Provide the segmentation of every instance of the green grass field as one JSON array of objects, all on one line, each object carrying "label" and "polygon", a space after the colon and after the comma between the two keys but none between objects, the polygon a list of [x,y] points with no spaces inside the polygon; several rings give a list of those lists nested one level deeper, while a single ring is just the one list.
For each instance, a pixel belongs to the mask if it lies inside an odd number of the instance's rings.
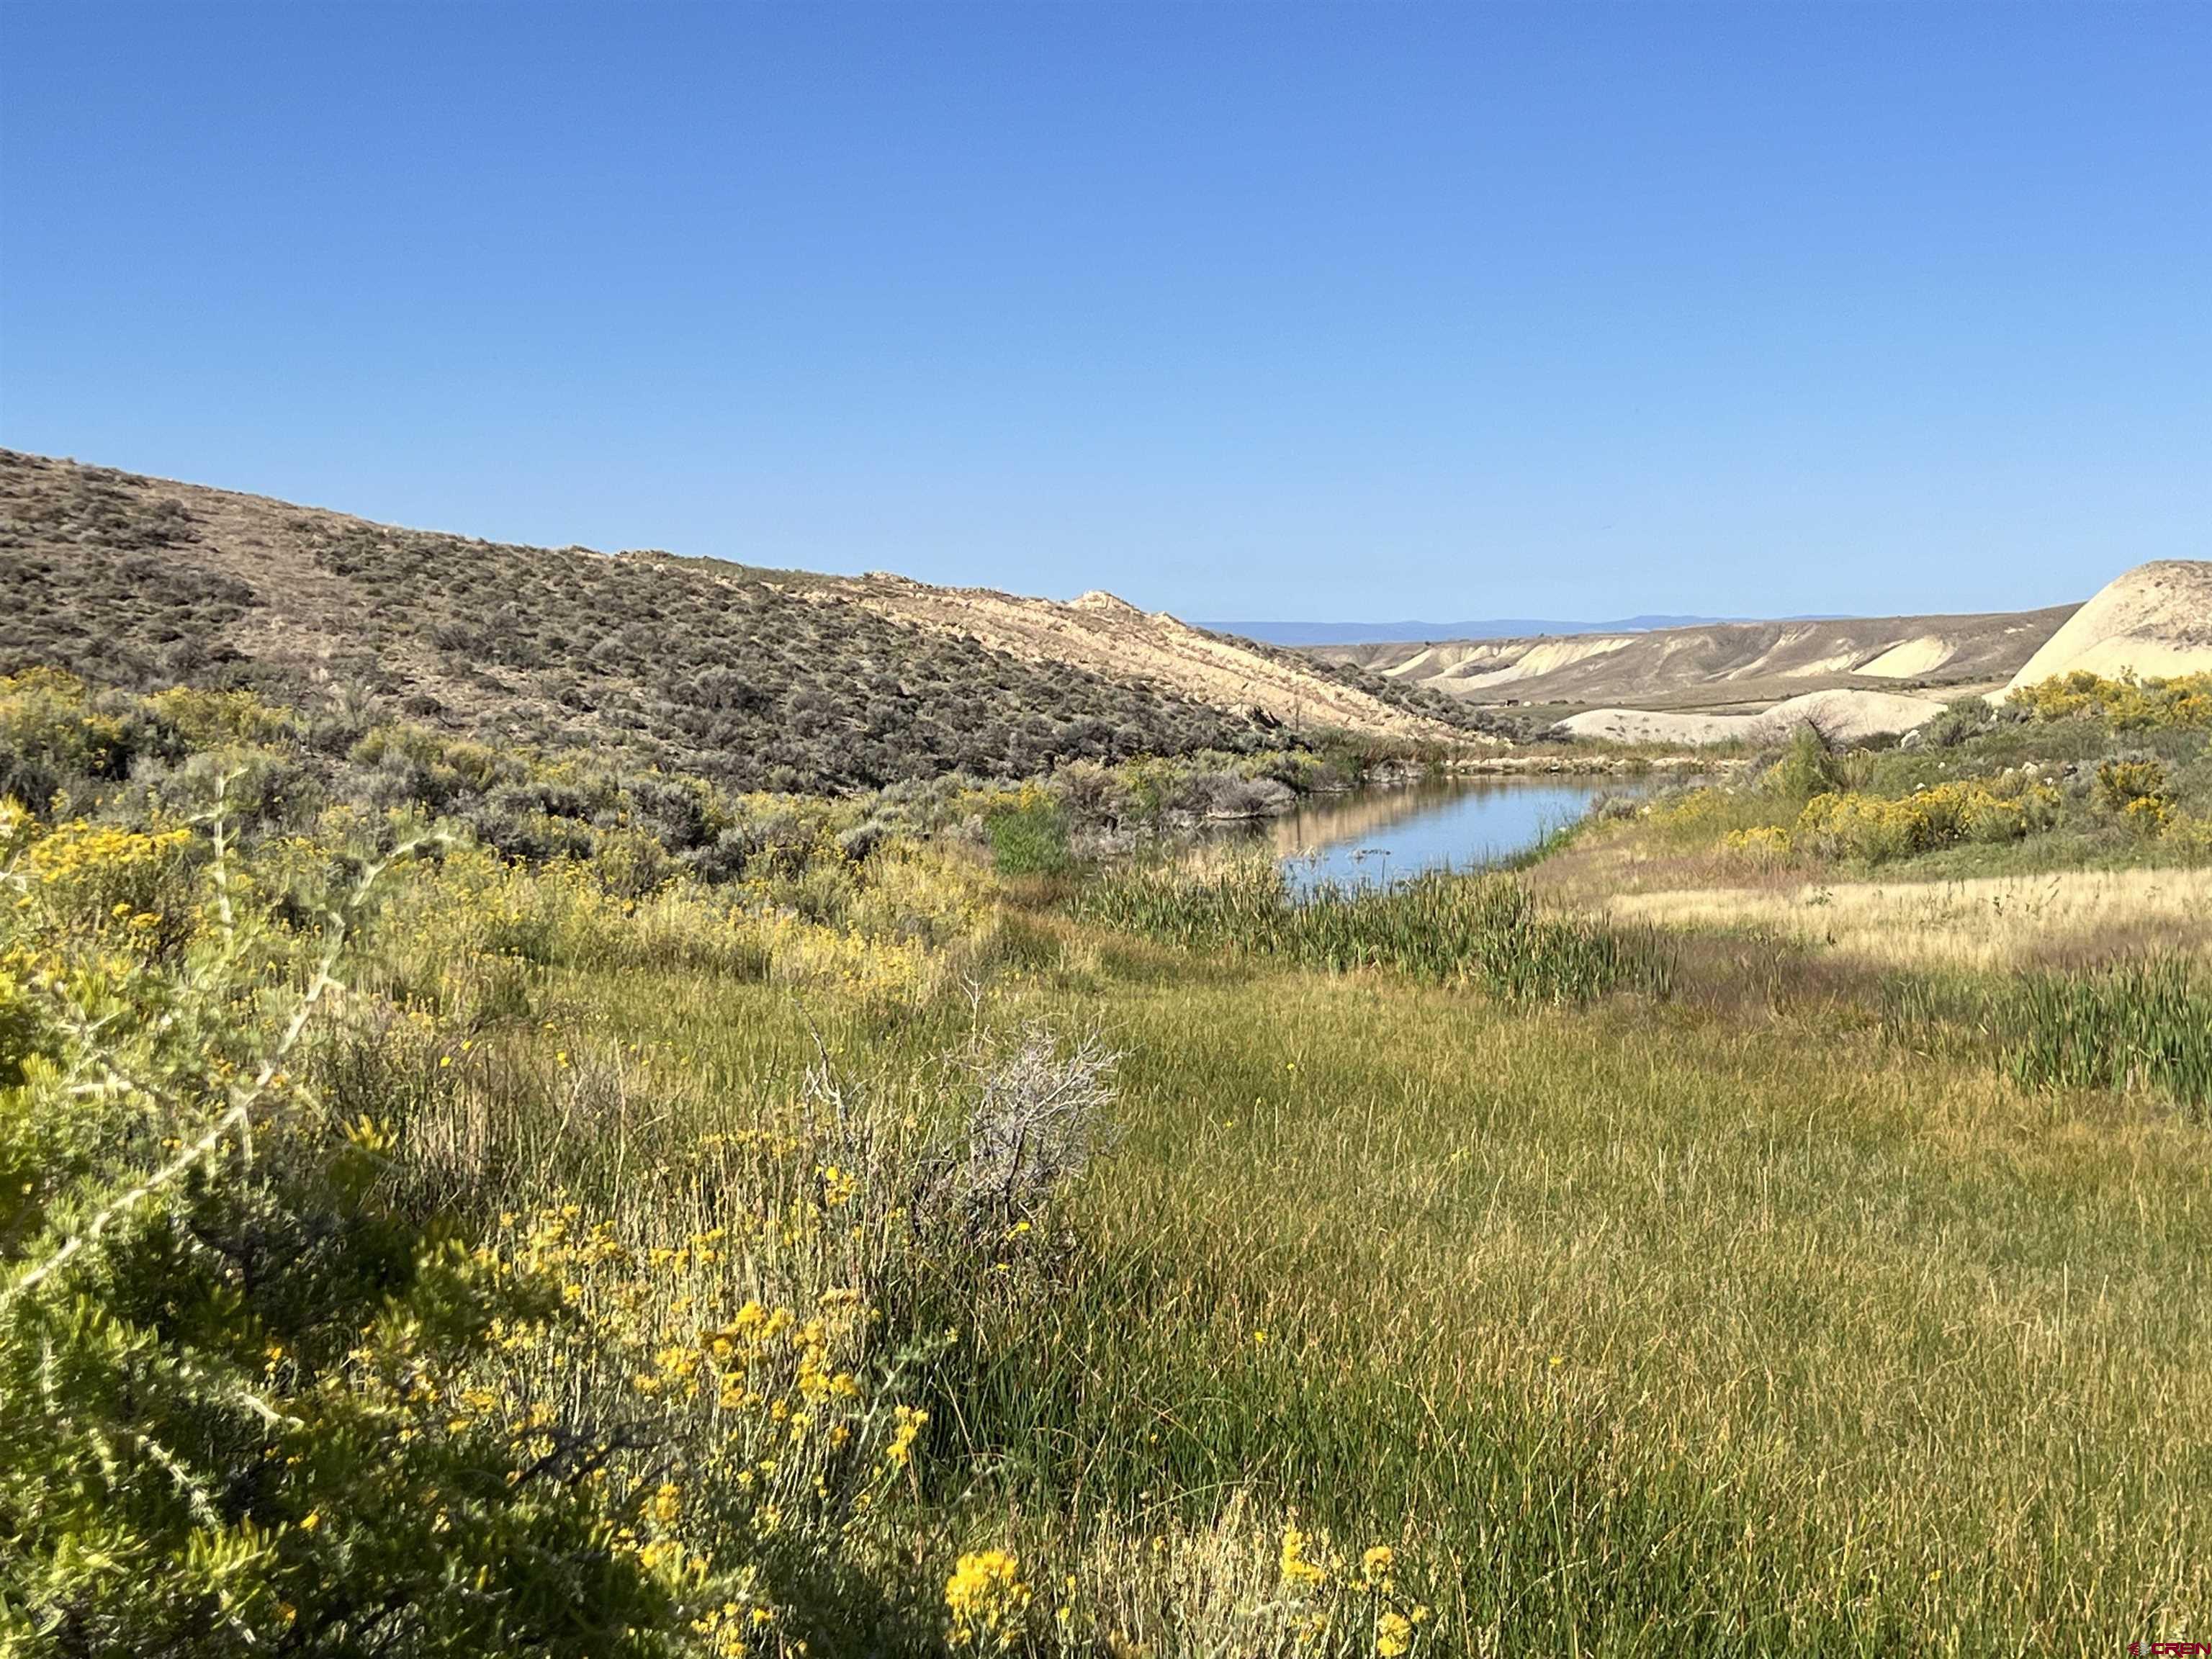
[{"label": "green grass field", "polygon": [[[1201,1533],[1231,1492],[1316,1517],[1340,1536],[1391,1541],[1434,1603],[1441,1651],[2091,1652],[2181,1625],[2206,1599],[2212,1540],[2201,1502],[2212,1354],[2202,1276],[2212,1237],[2212,1147],[2174,1117],[2104,1097],[2020,1095],[1984,1073],[1887,1052],[1871,1035],[1784,1023],[1738,1030],[1644,1005],[1520,1017],[1465,993],[1272,969],[1189,973],[1173,957],[1071,934],[1069,961],[1008,994],[998,1018],[1041,1011],[1066,1028],[1093,1022],[1123,1054],[1122,1141],[1074,1194],[1066,1281],[981,1320],[937,1382],[965,1508],[1018,1516],[1032,1557],[1078,1562],[1116,1535]],[[696,987],[600,1005],[611,1032],[672,1042],[716,1030],[699,1063],[734,1083],[799,1062],[803,1035],[759,1007],[757,990]],[[842,1035],[861,1066],[911,1064],[945,1032]]]},{"label": "green grass field", "polygon": [[[334,800],[286,822],[276,750],[139,773],[93,818],[0,817],[0,1638],[23,1653],[1169,1656],[2100,1654],[2199,1635],[2212,1593],[2212,1147],[2203,1109],[2205,979],[2181,956],[2039,970],[1911,969],[1739,926],[1627,924],[1564,902],[1536,871],[1292,905],[1257,867],[1084,863],[1043,797],[1011,809],[1054,832],[851,841],[861,805],[727,807],[752,848],[729,880],[673,872],[622,813],[551,825],[589,855],[507,860],[453,829]],[[94,754],[144,720],[147,750],[231,703],[79,708],[37,687],[36,763]],[[1560,864],[1713,841],[1734,821],[1693,806],[1571,838]],[[414,849],[368,882],[398,832]]]}]

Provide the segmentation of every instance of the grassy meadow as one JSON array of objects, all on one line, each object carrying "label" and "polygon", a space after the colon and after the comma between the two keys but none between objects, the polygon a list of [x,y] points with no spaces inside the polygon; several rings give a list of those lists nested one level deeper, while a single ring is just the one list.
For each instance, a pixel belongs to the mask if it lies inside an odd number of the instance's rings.
[{"label": "grassy meadow", "polygon": [[[1218,781],[1141,769],[838,802],[697,793],[516,757],[507,773],[418,732],[337,732],[234,696],[110,694],[41,678],[0,685],[10,775],[52,787],[8,811],[0,957],[0,1646],[28,1653],[1286,1655],[2092,1653],[2205,1633],[2212,1536],[2201,1493],[2212,1458],[2212,1166],[2203,964],[2106,916],[2024,978],[1970,936],[2017,922],[1970,908],[1941,963],[1840,946],[1740,915],[1614,915],[1603,893],[1938,885],[1959,848],[2042,849],[2186,882],[2203,732],[2160,727],[2156,811],[2097,781],[2120,747],[2102,706],[2049,717],[2077,771],[2033,799],[1970,745],[2027,740],[2007,726],[1946,750],[1974,781],[1918,807],[1812,806],[1822,794],[1908,802],[1921,757],[1799,754],[1577,832],[1528,872],[1291,903],[1267,870],[1231,860],[1091,854],[1101,832]],[[394,754],[441,784],[435,805],[396,793]]]}]

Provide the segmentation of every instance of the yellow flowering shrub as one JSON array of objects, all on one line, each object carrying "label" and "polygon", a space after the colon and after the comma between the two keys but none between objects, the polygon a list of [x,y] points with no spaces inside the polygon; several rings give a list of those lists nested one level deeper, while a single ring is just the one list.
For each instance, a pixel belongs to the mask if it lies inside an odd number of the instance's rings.
[{"label": "yellow flowering shrub", "polygon": [[2168,828],[2172,817],[2173,808],[2170,802],[2160,797],[2146,795],[2130,800],[2122,810],[2122,817],[2130,828],[2148,836],[2159,836]]},{"label": "yellow flowering shrub", "polygon": [[2007,702],[2038,720],[2054,720],[2081,717],[2100,718],[2118,730],[2212,727],[2212,672],[2164,678],[2140,678],[2130,673],[2108,678],[2084,671],[2076,671],[2011,690]]},{"label": "yellow flowering shrub", "polygon": [[[99,706],[89,688],[74,676],[52,669],[33,668],[0,678],[0,751],[42,763],[59,771],[101,777],[118,775],[129,752],[131,738],[124,717]],[[50,804],[43,799],[25,803],[42,811]]]},{"label": "yellow flowering shrub", "polygon": [[173,958],[146,958],[48,925],[44,896],[61,893],[89,909],[181,855],[172,832],[139,833],[72,823],[18,841],[4,879],[30,906],[0,908],[1,1002],[35,1009],[27,1030],[9,1030],[0,1106],[0,1648],[110,1653],[320,1651],[372,1629],[401,1652],[527,1650],[582,1658],[674,1659],[683,1600],[673,1580],[606,1547],[623,1517],[588,1478],[610,1442],[586,1431],[535,1440],[542,1422],[503,1420],[467,1388],[498,1324],[550,1321],[562,1307],[543,1282],[501,1275],[391,1202],[392,1124],[371,1115],[340,1124],[313,1085],[330,1018],[349,1000],[339,963],[366,915],[374,865],[328,901],[323,929],[302,941],[233,884],[220,840],[203,869],[176,880],[178,909],[204,918]]},{"label": "yellow flowering shrub", "polygon": [[1704,839],[1723,830],[1734,818],[1738,809],[1737,801],[1726,792],[1711,787],[1688,791],[1674,799],[1652,805],[1646,820],[1659,830],[1685,839]]},{"label": "yellow flowering shrub", "polygon": [[1897,799],[1844,791],[1820,794],[1808,802],[1788,835],[1790,849],[1874,863],[1890,861],[1963,842],[1998,842],[2020,839],[2053,821],[2060,801],[2057,791],[2049,785],[2014,780],[1964,781],[1939,784]]},{"label": "yellow flowering shrub", "polygon": [[782,1630],[783,1616],[754,1559],[764,1543],[786,1534],[833,1537],[854,1497],[889,1477],[888,1465],[866,1463],[875,1420],[853,1369],[866,1314],[853,1297],[832,1297],[808,1311],[728,1297],[724,1237],[702,1233],[682,1246],[640,1249],[620,1241],[611,1223],[586,1226],[570,1205],[514,1223],[478,1256],[495,1278],[555,1286],[561,1316],[495,1328],[495,1353],[446,1405],[459,1423],[475,1414],[503,1424],[525,1456],[550,1455],[564,1440],[606,1435],[611,1419],[624,1428],[594,1475],[617,1516],[607,1541],[678,1598],[705,1598],[693,1626],[716,1654],[744,1654]]},{"label": "yellow flowering shrub", "polygon": [[2193,856],[2212,856],[2212,819],[2172,810],[2163,816],[2160,830],[2160,839],[2177,852]]},{"label": "yellow flowering shrub", "polygon": [[1633,837],[1637,841],[1685,849],[1730,845],[1738,835],[1752,838],[1744,843],[1745,850],[1759,851],[1759,834],[1794,816],[1806,796],[1774,790],[1762,782],[1756,787],[1708,785],[1661,797],[1643,808],[1632,821],[1604,826],[1602,833]]},{"label": "yellow flowering shrub", "polygon": [[975,873],[940,850],[911,843],[896,843],[878,851],[869,860],[848,909],[848,929],[872,941],[909,940],[939,948],[970,938],[988,926],[994,902]]},{"label": "yellow flowering shrub", "polygon": [[2104,809],[2118,816],[2128,826],[2146,836],[2155,836],[2166,829],[2175,808],[2175,796],[2163,765],[2154,759],[2113,759],[2102,763],[2097,770],[2095,786],[2098,802]]},{"label": "yellow flowering shrub", "polygon": [[128,934],[147,943],[173,942],[190,923],[189,873],[193,861],[196,836],[186,828],[148,832],[75,819],[41,831],[18,816],[9,820],[22,833],[17,869],[23,884],[22,900],[50,927],[64,931]]},{"label": "yellow flowering shrub", "polygon": [[1725,850],[1760,864],[1777,864],[1787,861],[1792,851],[1791,837],[1788,829],[1775,825],[1756,825],[1731,831],[1723,837],[1723,845]]},{"label": "yellow flowering shrub", "polygon": [[179,685],[155,692],[144,698],[144,707],[188,747],[196,750],[272,741],[291,729],[295,718],[289,711],[265,704],[249,690],[211,690]]}]

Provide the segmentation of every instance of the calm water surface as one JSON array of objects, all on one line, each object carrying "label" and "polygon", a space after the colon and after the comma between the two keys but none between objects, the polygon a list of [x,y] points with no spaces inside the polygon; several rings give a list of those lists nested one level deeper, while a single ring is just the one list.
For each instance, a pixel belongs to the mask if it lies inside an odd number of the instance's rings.
[{"label": "calm water surface", "polygon": [[1257,833],[1270,838],[1295,889],[1330,882],[1348,885],[1389,885],[1431,870],[1474,870],[1530,848],[1553,830],[1581,817],[1596,794],[1623,790],[1621,778],[1578,777],[1486,778],[1310,798],[1292,813],[1272,821]]}]

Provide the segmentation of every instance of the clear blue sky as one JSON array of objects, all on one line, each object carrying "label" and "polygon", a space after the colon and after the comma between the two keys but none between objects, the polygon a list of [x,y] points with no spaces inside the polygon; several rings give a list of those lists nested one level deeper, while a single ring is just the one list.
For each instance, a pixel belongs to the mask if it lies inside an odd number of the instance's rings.
[{"label": "clear blue sky", "polygon": [[2,3],[0,35],[0,442],[507,540],[670,550],[1066,594],[1098,585],[1190,617],[1363,618],[1990,609],[2077,599],[2142,558],[2212,555],[2212,5],[2130,5],[1149,6],[105,5]]}]

